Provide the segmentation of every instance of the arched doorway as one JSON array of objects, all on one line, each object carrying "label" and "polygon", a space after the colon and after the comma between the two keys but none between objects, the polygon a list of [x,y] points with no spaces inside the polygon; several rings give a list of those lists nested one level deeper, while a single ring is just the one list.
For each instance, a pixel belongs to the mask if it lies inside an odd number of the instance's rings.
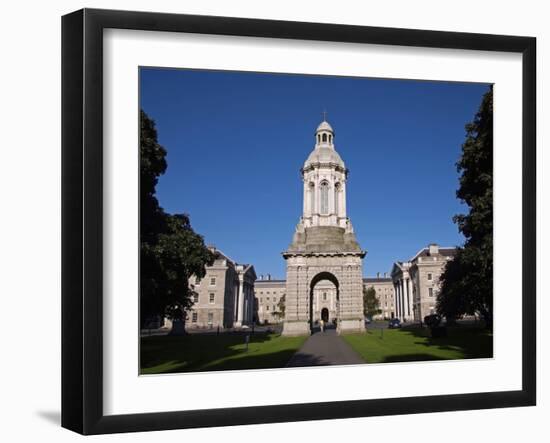
[{"label": "arched doorway", "polygon": [[335,324],[339,316],[339,283],[335,275],[329,272],[320,272],[314,276],[310,283],[309,306],[309,321],[310,331],[313,333],[318,326],[318,322],[322,319],[326,325],[330,325],[329,321]]}]

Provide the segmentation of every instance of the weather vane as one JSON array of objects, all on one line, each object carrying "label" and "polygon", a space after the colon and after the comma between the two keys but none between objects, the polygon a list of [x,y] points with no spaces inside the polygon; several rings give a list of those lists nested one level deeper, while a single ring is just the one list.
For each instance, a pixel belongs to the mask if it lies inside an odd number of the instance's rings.
[{"label": "weather vane", "polygon": [[326,117],[327,115],[326,108],[323,112],[323,120],[326,121]]}]

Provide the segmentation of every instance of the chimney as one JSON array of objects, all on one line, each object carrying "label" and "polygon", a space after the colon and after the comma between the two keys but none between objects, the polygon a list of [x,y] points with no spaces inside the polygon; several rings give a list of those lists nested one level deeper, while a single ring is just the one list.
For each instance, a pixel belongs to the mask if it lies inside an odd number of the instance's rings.
[{"label": "chimney", "polygon": [[379,278],[380,278],[380,272],[377,272],[376,277]]},{"label": "chimney", "polygon": [[429,245],[429,256],[436,255],[439,253],[439,247],[437,244],[433,243]]},{"label": "chimney", "polygon": [[267,279],[270,280],[271,280],[271,274],[267,274]]}]

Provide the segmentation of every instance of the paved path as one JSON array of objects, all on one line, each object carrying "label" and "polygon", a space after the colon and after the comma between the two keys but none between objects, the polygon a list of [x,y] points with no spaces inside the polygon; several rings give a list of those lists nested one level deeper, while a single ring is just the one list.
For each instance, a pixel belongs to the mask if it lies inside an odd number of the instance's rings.
[{"label": "paved path", "polygon": [[325,365],[335,365],[358,364],[365,363],[363,359],[338,335],[334,329],[329,329],[324,332],[316,332],[308,338],[304,344],[293,356],[288,363],[286,367],[322,366]]}]

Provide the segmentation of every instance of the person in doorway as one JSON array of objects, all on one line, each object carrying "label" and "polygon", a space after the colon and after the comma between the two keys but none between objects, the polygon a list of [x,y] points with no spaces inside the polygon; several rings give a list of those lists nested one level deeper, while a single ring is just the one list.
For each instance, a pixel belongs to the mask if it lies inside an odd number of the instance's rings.
[{"label": "person in doorway", "polygon": [[324,321],[321,317],[319,324],[320,322],[320,328],[321,332],[324,332]]}]

